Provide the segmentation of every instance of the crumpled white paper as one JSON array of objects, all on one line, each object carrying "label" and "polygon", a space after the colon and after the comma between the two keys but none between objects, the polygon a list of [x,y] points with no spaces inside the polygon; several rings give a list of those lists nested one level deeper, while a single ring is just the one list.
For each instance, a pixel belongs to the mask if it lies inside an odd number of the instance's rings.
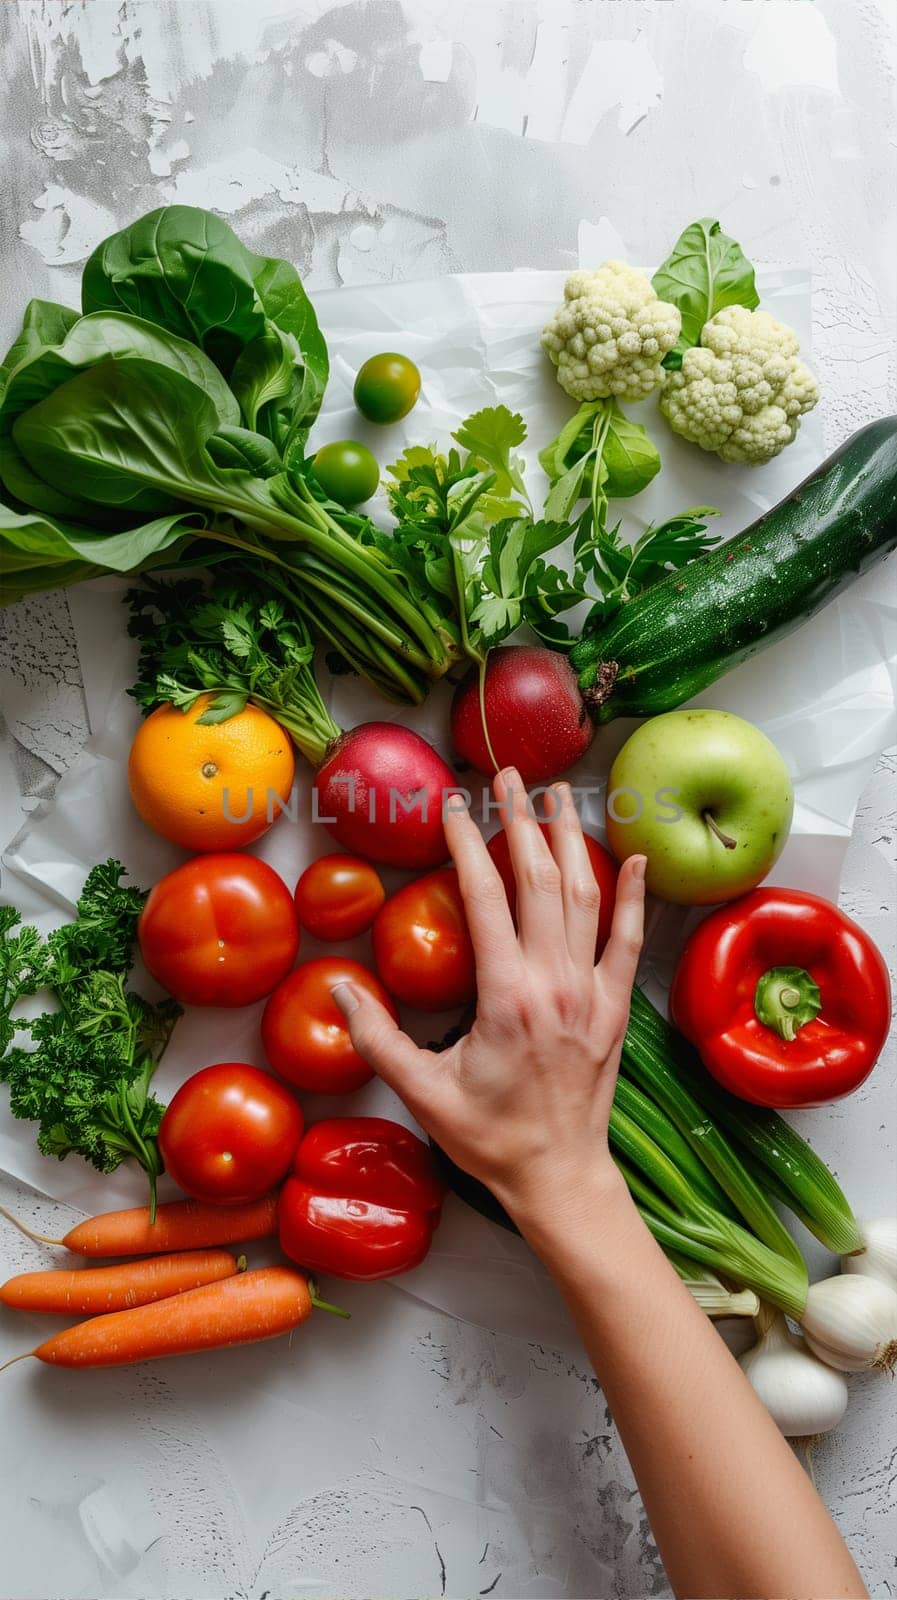
[{"label": "crumpled white paper", "polygon": [[[332,379],[315,439],[364,438],[386,463],[411,442],[448,442],[451,431],[471,411],[500,401],[525,415],[531,435],[525,452],[535,499],[544,487],[536,455],[571,413],[538,344],[538,333],[562,295],[563,272],[519,272],[337,291],[318,296],[317,308],[332,354]],[[894,738],[897,654],[894,586],[880,567],[793,635],[724,678],[698,702],[740,713],[763,728],[779,747],[791,770],[797,796],[792,834],[773,879],[834,897],[858,798],[882,748]],[[184,859],[184,853],[155,836],[133,813],[126,786],[126,756],[140,715],[123,690],[134,679],[135,645],[126,637],[122,581],[109,579],[74,588],[70,595],[93,734],[79,762],[60,782],[53,805],[34,816],[5,852],[4,897],[45,930],[70,915],[90,864],[115,854],[135,880],[145,886]],[[521,1242],[452,1200],[427,1262],[395,1283],[396,1290],[481,1325],[570,1350],[571,1331],[543,1272]],[[663,451],[663,471],[645,493],[625,505],[624,524],[631,532],[694,503],[717,505],[723,536],[746,525],[811,471],[823,454],[819,426],[811,414],[793,446],[764,470],[736,469],[675,439],[649,403],[639,411]],[[143,1201],[143,1176],[129,1166],[103,1179],[74,1157],[62,1164],[37,1155],[30,1125],[12,1120],[5,1106],[0,1111],[0,1166],[39,1191],[89,1212]],[[156,1078],[163,1100],[194,1070],[220,1059],[262,1061],[258,1006],[239,1011],[194,1010],[183,1017]],[[386,430],[364,423],[351,403],[354,374],[367,356],[392,347],[412,356],[423,373],[423,398],[405,422]],[[448,689],[441,687],[416,712],[386,704],[356,680],[322,678],[332,713],[343,726],[373,718],[405,720],[448,752]],[[300,762],[298,824],[283,820],[254,848],[292,884],[310,859],[333,848],[333,840],[310,822],[309,774]],[[644,973],[653,994],[662,997],[685,929],[698,914],[655,904]],[[800,271],[760,271],[762,302],[799,331],[805,351],[810,339],[809,282]],[[307,1099],[308,1117],[349,1111],[410,1119],[387,1087],[377,1081],[347,1100]],[[599,733],[573,780],[598,785],[633,724],[620,721]],[[407,1016],[407,1024],[421,1041],[437,1040],[454,1018]],[[584,814],[588,826],[600,833],[600,802],[593,798]],[[371,959],[366,938],[349,947],[363,960]],[[323,949],[306,938],[303,957]],[[138,970],[134,981],[152,991],[150,980]]]}]

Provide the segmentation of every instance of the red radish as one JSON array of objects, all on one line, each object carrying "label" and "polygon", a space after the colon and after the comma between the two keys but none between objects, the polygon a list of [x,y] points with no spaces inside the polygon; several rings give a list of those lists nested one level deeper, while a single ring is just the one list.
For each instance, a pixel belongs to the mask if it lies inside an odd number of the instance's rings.
[{"label": "red radish", "polygon": [[456,777],[435,750],[418,734],[396,723],[370,722],[344,733],[331,749],[315,776],[316,816],[343,847],[375,862],[411,869],[432,868],[442,863],[448,855],[443,826],[444,797],[458,789]]},{"label": "red radish", "polygon": [[[452,739],[460,756],[480,773],[491,777],[498,768],[515,765],[525,785],[535,784],[555,779],[584,756],[596,731],[579,691],[576,674],[564,655],[541,647],[503,646],[489,653],[481,702],[479,671],[475,667],[455,692],[451,716]],[[489,741],[483,723],[484,713]]]}]

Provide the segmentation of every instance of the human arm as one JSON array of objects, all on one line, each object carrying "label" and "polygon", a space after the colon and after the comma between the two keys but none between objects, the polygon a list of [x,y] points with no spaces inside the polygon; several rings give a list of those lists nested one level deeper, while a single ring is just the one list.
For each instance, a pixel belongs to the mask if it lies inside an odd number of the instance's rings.
[{"label": "human arm", "polygon": [[[851,1556],[811,1482],[724,1343],[665,1258],[626,1194],[585,1189],[568,1212],[515,1218],[553,1276],[577,1326],[626,1449],[671,1584],[677,1596],[823,1600],[867,1594]],[[596,1248],[594,1219],[601,1206],[602,1237]]]},{"label": "human arm", "polygon": [[475,824],[463,808],[450,812],[446,825],[477,959],[478,1008],[470,1033],[439,1056],[417,1048],[372,999],[341,985],[333,992],[346,1011],[355,1045],[457,1163],[492,1188],[551,1273],[578,1327],[626,1447],[662,1557],[677,1595],[830,1600],[865,1595],[860,1576],[817,1493],[740,1370],[647,1231],[610,1156],[607,1127],[642,937],[644,858],[631,858],[621,869],[611,939],[597,968],[594,963],[598,900],[571,792],[557,784],[550,850],[525,806],[519,777],[507,772],[496,780],[496,796],[514,816],[506,824],[518,888],[518,933],[514,930],[504,891]]}]

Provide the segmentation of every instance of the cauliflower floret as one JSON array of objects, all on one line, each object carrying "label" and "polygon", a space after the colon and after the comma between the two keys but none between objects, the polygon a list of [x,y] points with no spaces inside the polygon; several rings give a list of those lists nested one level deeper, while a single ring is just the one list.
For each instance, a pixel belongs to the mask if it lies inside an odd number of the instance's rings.
[{"label": "cauliflower floret", "polygon": [[612,259],[596,270],[574,272],[566,279],[564,303],[543,330],[541,345],[557,368],[557,380],[568,395],[580,402],[612,397],[632,401],[646,398],[663,380],[662,359],[678,340],[681,324],[679,309],[659,299],[646,275],[623,262]]},{"label": "cauliflower floret", "polygon": [[763,465],[795,439],[801,416],[813,409],[819,398],[819,388],[813,373],[799,358],[799,341],[794,331],[765,312],[732,305],[720,311],[704,325],[699,346],[686,351],[681,370],[666,373],[660,404],[672,430],[708,451],[715,451],[724,461]]}]

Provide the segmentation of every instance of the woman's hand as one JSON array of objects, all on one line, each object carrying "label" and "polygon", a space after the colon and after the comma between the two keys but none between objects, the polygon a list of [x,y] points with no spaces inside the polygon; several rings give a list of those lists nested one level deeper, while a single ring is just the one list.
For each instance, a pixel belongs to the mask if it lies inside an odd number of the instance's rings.
[{"label": "woman's hand", "polygon": [[643,934],[644,857],[631,857],[620,871],[611,937],[597,968],[594,963],[599,898],[569,784],[551,788],[550,849],[529,809],[521,779],[508,768],[495,779],[495,795],[502,807],[518,889],[516,934],[502,883],[478,828],[461,801],[449,805],[445,832],[458,873],[477,964],[478,998],[476,1018],[469,1033],[443,1054],[418,1048],[374,999],[344,983],[333,991],[347,1018],[355,1047],[459,1166],[486,1184],[521,1225],[536,1227],[546,1208],[574,1208],[586,1188],[593,1203],[596,1189],[626,1195],[607,1148],[608,1121]]},{"label": "woman's hand", "polygon": [[645,858],[629,858],[620,871],[611,938],[596,968],[597,893],[569,787],[558,783],[550,851],[534,819],[526,815],[520,777],[508,769],[497,780],[518,888],[518,934],[514,930],[503,887],[475,823],[461,808],[447,819],[446,831],[459,876],[477,959],[478,1010],[471,1032],[444,1054],[419,1049],[373,999],[345,984],[334,987],[357,1047],[455,1161],[493,1190],[546,1264],[571,1311],[623,1439],[676,1595],[862,1597],[867,1591],[811,1483],[732,1357],[673,1270],[639,1216],[607,1149],[608,1122],[642,937]]}]

